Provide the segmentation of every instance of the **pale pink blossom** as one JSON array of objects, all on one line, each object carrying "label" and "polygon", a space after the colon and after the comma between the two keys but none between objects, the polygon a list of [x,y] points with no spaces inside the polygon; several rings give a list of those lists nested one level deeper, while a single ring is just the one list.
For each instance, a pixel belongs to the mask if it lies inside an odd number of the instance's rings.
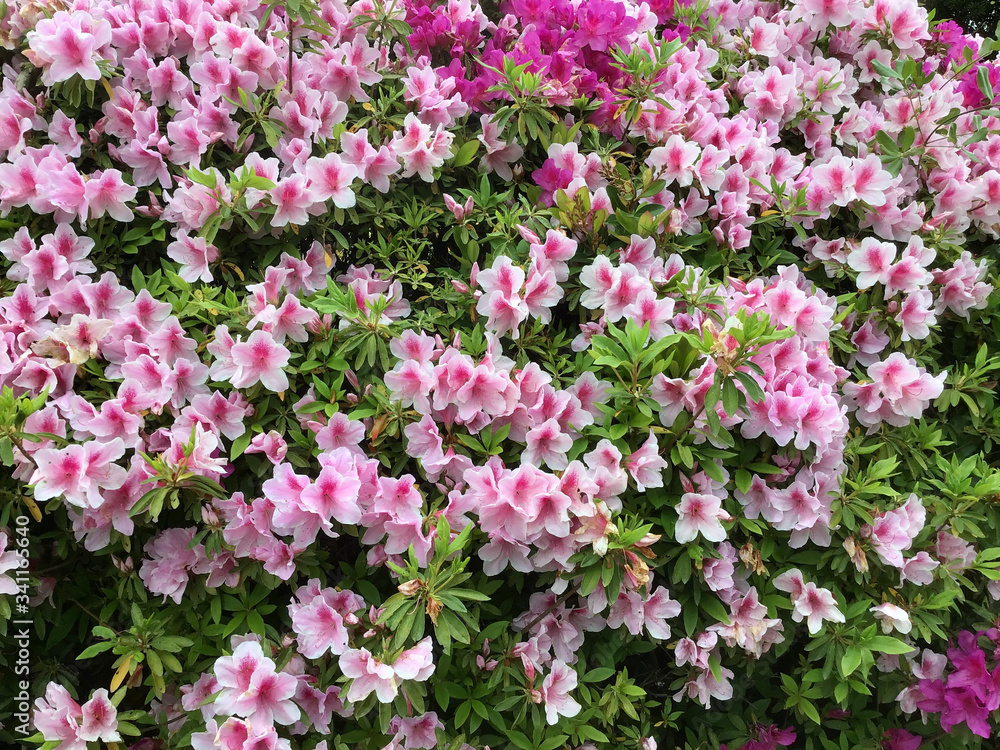
[{"label": "pale pink blossom", "polygon": [[905,635],[913,628],[908,614],[905,610],[894,604],[890,603],[884,603],[879,605],[871,607],[869,611],[871,611],[879,622],[883,633],[888,634],[895,631]]},{"label": "pale pink blossom", "polygon": [[675,539],[680,545],[693,541],[700,535],[707,541],[720,542],[726,540],[726,531],[721,522],[731,520],[730,516],[722,507],[722,502],[717,496],[694,493],[684,493],[677,508],[679,518],[675,527]]},{"label": "pale pink blossom", "polygon": [[571,717],[575,716],[582,710],[580,705],[569,693],[577,687],[577,673],[564,662],[555,659],[551,665],[550,671],[543,681],[541,689],[541,699],[545,706],[546,721],[550,725],[556,724],[560,716]]},{"label": "pale pink blossom", "polygon": [[663,486],[662,471],[668,467],[667,461],[660,456],[656,435],[650,430],[648,437],[641,447],[632,453],[626,463],[626,468],[636,482],[638,491],[643,492],[648,488],[658,488]]},{"label": "pale pink blossom", "polygon": [[847,257],[848,266],[858,272],[857,285],[860,290],[866,289],[876,283],[888,284],[890,271],[897,252],[896,248],[892,243],[882,242],[874,238],[866,238],[861,242],[860,246],[850,252]]}]

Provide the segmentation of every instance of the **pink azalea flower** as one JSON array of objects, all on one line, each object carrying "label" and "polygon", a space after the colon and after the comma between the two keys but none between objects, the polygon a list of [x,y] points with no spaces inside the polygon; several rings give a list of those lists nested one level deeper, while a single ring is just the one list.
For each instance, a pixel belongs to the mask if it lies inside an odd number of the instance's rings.
[{"label": "pink azalea flower", "polygon": [[465,421],[472,420],[478,413],[485,413],[491,415],[502,414],[506,409],[506,402],[503,395],[506,385],[505,379],[485,365],[478,365],[469,373],[467,381],[454,393],[453,401],[458,407],[458,417]]},{"label": "pink azalea flower", "polygon": [[117,709],[110,701],[107,689],[101,688],[94,693],[90,700],[82,706],[82,722],[76,736],[81,740],[91,742],[100,740],[104,742],[118,742],[121,738],[117,730]]},{"label": "pink azalea flower", "polygon": [[293,174],[278,182],[274,188],[268,192],[275,210],[271,220],[271,226],[277,228],[290,224],[302,226],[309,222],[309,211],[316,202],[314,194],[309,190],[307,179],[303,174]]},{"label": "pink azalea flower", "polygon": [[396,156],[401,160],[403,168],[402,176],[407,177],[417,174],[423,180],[430,183],[433,179],[433,170],[443,165],[445,160],[451,153],[451,144],[454,138],[453,134],[438,128],[432,131],[431,126],[420,121],[414,113],[408,113],[404,121],[403,129],[394,133],[391,147]]},{"label": "pink azalea flower", "polygon": [[609,322],[614,323],[622,319],[637,301],[642,294],[651,288],[650,279],[631,264],[624,264],[615,270],[613,281],[602,301],[605,313],[605,319]]},{"label": "pink azalea flower", "polygon": [[885,603],[872,607],[870,610],[881,624],[882,632],[888,634],[895,631],[904,634],[908,634],[913,627],[907,612],[898,606],[891,603]]},{"label": "pink azalea flower", "polygon": [[654,290],[648,289],[639,293],[634,302],[625,308],[624,315],[633,320],[640,326],[649,325],[650,339],[657,341],[674,332],[673,328],[670,324],[674,314],[674,301],[669,298],[659,298]]},{"label": "pink azalea flower", "polygon": [[122,173],[116,169],[108,169],[100,172],[96,172],[85,182],[85,196],[88,207],[88,214],[91,219],[97,219],[107,215],[118,221],[129,222],[133,220],[134,216],[132,210],[125,204],[134,199],[138,189],[124,182]]},{"label": "pink azalea flower", "polygon": [[796,569],[792,569],[779,575],[773,579],[773,585],[778,590],[790,593],[793,599],[800,597],[804,591],[805,583],[803,576],[800,570]]},{"label": "pink azalea flower", "polygon": [[[858,198],[855,186],[855,179],[854,166],[851,160],[843,156],[835,155],[827,161],[812,167],[812,175],[815,187],[826,194],[829,202],[837,206],[846,206]],[[831,0],[816,0],[820,2]],[[835,2],[843,0],[832,0]]]},{"label": "pink azalea flower", "polygon": [[248,454],[257,453],[264,453],[267,458],[272,464],[277,465],[281,463],[287,453],[287,444],[282,435],[273,429],[267,433],[260,433],[254,436],[250,444],[244,452]]},{"label": "pink azalea flower", "polygon": [[435,666],[432,657],[432,642],[430,637],[425,637],[413,647],[402,652],[393,663],[392,667],[397,677],[401,680],[425,681],[435,672]]},{"label": "pink azalea flower", "polygon": [[362,701],[374,692],[381,703],[390,703],[395,698],[398,689],[395,680],[395,674],[393,667],[378,660],[366,649],[349,649],[339,656],[339,665],[342,673],[352,681],[346,696],[351,703]]},{"label": "pink azalea flower", "polygon": [[681,187],[692,185],[695,172],[695,165],[700,154],[700,149],[697,144],[685,141],[680,135],[671,135],[664,146],[654,148],[646,160],[646,164],[651,167],[658,176],[665,181],[668,186],[675,182]]},{"label": "pink azalea flower", "polygon": [[479,169],[488,174],[494,170],[502,180],[511,180],[513,176],[510,164],[519,161],[523,155],[523,148],[515,142],[508,143],[501,140],[499,127],[493,123],[489,114],[485,114],[480,117],[480,121],[483,132],[478,138],[485,148],[485,154],[479,162]]},{"label": "pink azalea flower", "polygon": [[901,586],[908,580],[916,585],[930,585],[933,581],[933,570],[940,566],[940,562],[934,559],[925,551],[921,551],[911,558],[905,561],[900,569]]},{"label": "pink azalea flower", "polygon": [[13,546],[8,548],[9,540],[7,535],[0,531],[0,595],[5,594],[14,594],[18,593],[19,589],[15,580],[8,572],[17,569],[20,565],[21,558]]},{"label": "pink azalea flower", "polygon": [[34,485],[34,498],[40,503],[61,495],[68,503],[80,507],[99,508],[104,501],[102,490],[116,490],[124,484],[127,474],[124,468],[113,463],[124,455],[124,443],[119,437],[107,443],[91,442],[83,444],[72,444],[62,449],[42,449],[33,454],[38,467],[29,482]]},{"label": "pink azalea flower", "polygon": [[238,645],[231,656],[221,657],[216,661],[214,669],[221,691],[215,702],[217,712],[234,714],[252,719],[255,725],[267,725],[275,722],[285,725],[292,725],[300,716],[299,710],[291,700],[295,693],[297,682],[293,675],[276,672],[274,662],[264,655],[259,642],[248,640]]},{"label": "pink azalea flower", "polygon": [[316,513],[322,520],[324,524],[328,524],[331,518],[345,525],[358,523],[363,515],[357,501],[361,484],[352,468],[348,468],[350,452],[346,449],[340,447],[341,454],[337,460],[323,467],[317,480],[302,490],[301,499],[302,506]]},{"label": "pink azalea flower", "polygon": [[859,247],[848,254],[847,259],[848,265],[854,270],[859,272],[857,279],[857,285],[860,290],[866,289],[876,283],[888,284],[892,264],[896,256],[896,248],[892,243],[882,242],[874,238],[866,238],[861,243]]},{"label": "pink azalea flower", "polygon": [[726,540],[726,531],[721,522],[731,520],[731,516],[722,509],[722,501],[716,496],[688,492],[683,495],[677,509],[679,517],[675,527],[675,539],[681,545],[695,540],[699,534],[712,543]]},{"label": "pink azalea flower", "polygon": [[437,747],[437,732],[445,728],[435,712],[428,712],[420,716],[410,717],[394,717],[390,722],[390,731],[396,732],[390,745],[393,750],[430,750]]},{"label": "pink azalea flower", "polygon": [[528,308],[520,295],[525,279],[524,269],[514,265],[508,256],[497,256],[490,268],[479,272],[476,283],[484,290],[476,308],[478,313],[489,317],[487,324],[498,336],[511,331],[513,339],[518,337],[517,327],[528,316]]},{"label": "pink azalea flower", "polygon": [[245,388],[259,382],[271,391],[282,392],[288,389],[288,379],[282,369],[288,364],[290,353],[288,349],[275,341],[271,335],[259,330],[253,332],[246,342],[236,343],[231,347],[231,355],[235,370],[230,379],[235,388]]},{"label": "pink azalea flower", "polygon": [[208,243],[205,238],[196,236],[192,237],[182,232],[175,241],[169,244],[166,249],[167,256],[181,265],[178,276],[190,283],[200,279],[206,283],[214,280],[209,265],[219,259],[219,251],[215,246]]},{"label": "pink azalea flower", "polygon": [[814,634],[820,630],[824,621],[838,622],[843,623],[845,619],[843,613],[839,610],[835,599],[829,590],[817,587],[813,582],[806,582],[798,594],[793,591],[792,596],[793,609],[792,618],[796,623],[806,619],[809,633]]},{"label": "pink azalea flower", "polygon": [[34,703],[34,725],[46,741],[59,741],[61,750],[86,750],[86,741],[78,737],[83,710],[72,698],[66,689],[57,683],[51,682],[47,684],[44,697],[37,698]]},{"label": "pink azalea flower", "polygon": [[648,438],[639,449],[633,452],[626,462],[626,468],[636,482],[638,491],[643,492],[648,488],[657,488],[663,486],[662,472],[670,465],[660,456],[657,440],[655,435],[651,429]]},{"label": "pink azalea flower", "polygon": [[293,628],[297,634],[298,650],[305,658],[315,659],[328,652],[339,656],[348,650],[349,637],[342,615],[322,596],[317,596],[308,604],[298,609],[293,616],[292,621]]},{"label": "pink azalea flower", "polygon": [[908,294],[903,300],[895,318],[900,324],[902,328],[901,340],[905,341],[926,339],[930,332],[930,327],[936,323],[936,316],[933,310],[933,296],[930,291],[922,289]]},{"label": "pink azalea flower", "polygon": [[311,157],[306,163],[305,174],[309,181],[309,188],[314,202],[322,203],[331,198],[335,206],[346,209],[355,205],[356,200],[351,184],[358,175],[359,170],[354,165],[347,163],[337,154],[329,154],[322,158]]},{"label": "pink azalea flower", "polygon": [[527,446],[522,453],[522,463],[527,463],[539,466],[544,463],[548,468],[558,471],[566,468],[568,464],[566,454],[573,445],[573,439],[562,431],[558,422],[554,419],[550,419],[528,431],[526,438]]},{"label": "pink azalea flower", "polygon": [[86,11],[78,10],[71,12],[59,9],[51,17],[41,19],[27,35],[29,48],[28,55],[32,63],[43,70],[42,81],[47,87],[78,75],[85,80],[100,80],[101,73],[97,63],[105,59],[102,54],[112,41],[112,26],[106,19],[96,18]]},{"label": "pink azalea flower", "polygon": [[561,715],[570,718],[577,715],[581,709],[581,705],[571,697],[570,692],[576,688],[578,679],[575,671],[564,662],[555,659],[551,665],[550,671],[543,681],[541,689],[541,700],[545,705],[546,722],[550,725],[556,725]]}]

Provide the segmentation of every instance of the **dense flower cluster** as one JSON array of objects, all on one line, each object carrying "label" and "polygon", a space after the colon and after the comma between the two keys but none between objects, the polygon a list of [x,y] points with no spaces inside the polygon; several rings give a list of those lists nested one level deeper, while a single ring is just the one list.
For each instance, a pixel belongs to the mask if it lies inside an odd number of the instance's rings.
[{"label": "dense flower cluster", "polygon": [[[23,501],[47,540],[38,596],[91,619],[54,627],[53,663],[90,659],[108,680],[53,670],[33,706],[37,738],[65,750],[130,738],[204,750],[479,747],[786,747],[806,736],[814,745],[918,748],[932,719],[958,746],[992,735],[1000,703],[991,603],[1000,600],[1000,475],[985,458],[1000,437],[991,394],[999,364],[990,244],[1000,237],[1000,69],[986,59],[993,45],[947,22],[932,24],[916,0],[799,0],[786,4],[724,0],[504,0],[494,12],[474,1],[79,0],[46,5],[20,0],[2,6],[0,42],[9,53],[0,88],[0,458],[7,467],[0,523]],[[0,625],[9,618],[15,559],[0,531]]]},{"label": "dense flower cluster", "polygon": [[[920,662],[910,661],[910,671],[917,682],[903,691],[897,698],[904,711],[911,713],[918,709],[924,714],[940,714],[941,726],[948,731],[957,724],[965,723],[974,734],[989,739],[992,733],[988,716],[1000,706],[1000,667],[996,663],[997,630],[991,629],[980,633],[965,631],[959,634],[957,645],[947,650],[946,654],[939,654],[927,649],[922,652]],[[979,644],[982,639],[989,644],[986,651]]]}]

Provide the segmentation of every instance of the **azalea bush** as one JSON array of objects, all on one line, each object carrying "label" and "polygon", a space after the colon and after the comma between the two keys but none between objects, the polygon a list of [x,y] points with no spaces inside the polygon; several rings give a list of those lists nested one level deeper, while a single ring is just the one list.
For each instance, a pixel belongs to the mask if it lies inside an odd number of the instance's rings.
[{"label": "azalea bush", "polygon": [[913,0],[682,1],[258,0],[17,0],[0,6],[0,254],[0,631],[4,636],[0,742],[63,750],[192,748],[196,750],[804,748],[818,750],[992,747],[1000,721],[1000,404],[1000,312],[994,284],[1000,222],[1000,76],[994,42],[932,17]]}]

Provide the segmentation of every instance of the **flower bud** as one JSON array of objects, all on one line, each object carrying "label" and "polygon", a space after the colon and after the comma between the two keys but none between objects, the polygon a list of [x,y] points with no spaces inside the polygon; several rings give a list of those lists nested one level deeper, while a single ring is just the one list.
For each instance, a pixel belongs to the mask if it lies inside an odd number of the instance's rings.
[{"label": "flower bud", "polygon": [[640,540],[636,542],[634,546],[642,548],[648,547],[657,542],[662,536],[658,534],[646,533]]},{"label": "flower bud", "polygon": [[398,591],[405,596],[412,596],[420,590],[421,582],[417,579],[412,579],[414,580],[407,581],[398,586]]}]

